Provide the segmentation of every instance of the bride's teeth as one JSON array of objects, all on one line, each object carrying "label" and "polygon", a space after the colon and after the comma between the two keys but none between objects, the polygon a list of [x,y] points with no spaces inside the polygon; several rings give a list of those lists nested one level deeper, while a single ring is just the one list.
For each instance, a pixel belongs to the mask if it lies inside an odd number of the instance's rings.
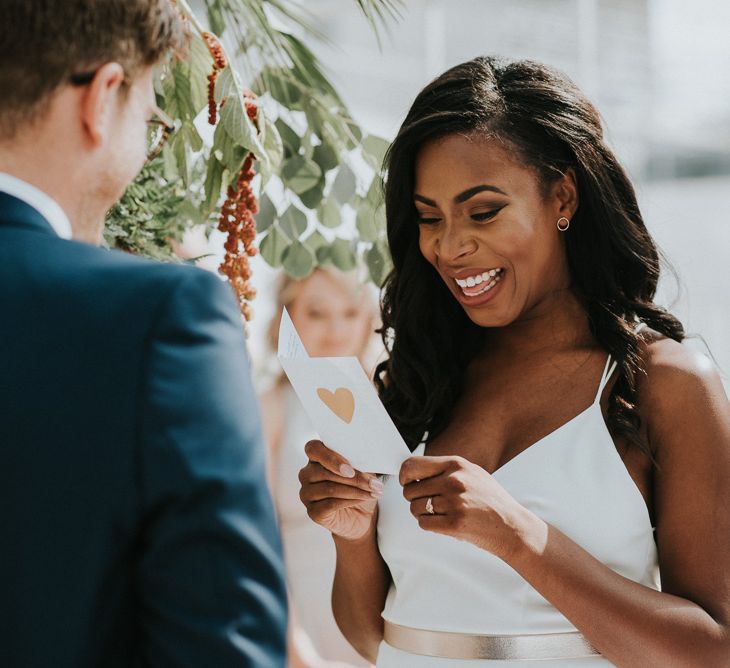
[{"label": "bride's teeth", "polygon": [[[465,279],[455,279],[455,281],[462,290],[466,296],[476,296],[484,293],[494,287],[501,278],[503,271],[502,267],[496,269],[488,270],[478,275],[468,277]],[[473,293],[466,292],[466,288],[473,288],[477,286],[483,286],[479,290]]]},{"label": "bride's teeth", "polygon": [[[465,295],[469,297],[474,297],[483,294],[491,289],[501,280],[503,271],[501,267],[497,269],[487,271],[482,274],[464,279],[456,279],[457,284],[461,287]],[[467,292],[467,288],[472,288],[476,286],[482,286],[477,291],[471,292]]]}]

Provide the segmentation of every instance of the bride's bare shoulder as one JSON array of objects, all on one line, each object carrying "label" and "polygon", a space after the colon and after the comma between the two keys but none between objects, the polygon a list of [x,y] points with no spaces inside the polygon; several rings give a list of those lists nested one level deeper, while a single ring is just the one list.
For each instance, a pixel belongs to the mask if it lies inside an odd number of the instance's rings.
[{"label": "bride's bare shoulder", "polygon": [[696,441],[704,435],[706,440],[725,441],[723,447],[730,448],[730,406],[720,374],[714,362],[707,356],[686,342],[679,342],[651,330],[644,330],[642,350],[643,371],[637,377],[638,409],[652,439],[665,447],[670,447],[686,438]]}]

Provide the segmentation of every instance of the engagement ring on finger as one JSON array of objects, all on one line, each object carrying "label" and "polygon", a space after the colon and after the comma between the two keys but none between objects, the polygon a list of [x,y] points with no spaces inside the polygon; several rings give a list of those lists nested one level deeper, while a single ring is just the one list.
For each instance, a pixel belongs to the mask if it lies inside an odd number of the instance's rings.
[{"label": "engagement ring on finger", "polygon": [[432,501],[432,497],[428,497],[425,508],[427,513],[431,515],[434,515],[435,513]]}]

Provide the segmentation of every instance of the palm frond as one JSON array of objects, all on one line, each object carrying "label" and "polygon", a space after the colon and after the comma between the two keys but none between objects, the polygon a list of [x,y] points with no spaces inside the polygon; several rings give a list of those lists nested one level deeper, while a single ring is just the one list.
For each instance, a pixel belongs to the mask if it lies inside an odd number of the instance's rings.
[{"label": "palm frond", "polygon": [[388,28],[390,21],[402,19],[401,9],[404,5],[402,0],[356,0],[356,3],[370,24],[380,44],[381,30]]}]

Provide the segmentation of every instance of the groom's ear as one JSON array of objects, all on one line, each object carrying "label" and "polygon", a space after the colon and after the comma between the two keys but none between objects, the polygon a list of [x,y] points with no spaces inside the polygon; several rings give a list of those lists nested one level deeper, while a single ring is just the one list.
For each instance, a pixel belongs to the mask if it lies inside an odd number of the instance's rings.
[{"label": "groom's ear", "polygon": [[79,104],[79,116],[82,126],[84,136],[92,150],[104,145],[108,141],[115,120],[118,116],[119,107],[125,103],[128,91],[125,82],[125,73],[123,67],[118,63],[107,63],[97,70],[91,82],[82,89]]}]

